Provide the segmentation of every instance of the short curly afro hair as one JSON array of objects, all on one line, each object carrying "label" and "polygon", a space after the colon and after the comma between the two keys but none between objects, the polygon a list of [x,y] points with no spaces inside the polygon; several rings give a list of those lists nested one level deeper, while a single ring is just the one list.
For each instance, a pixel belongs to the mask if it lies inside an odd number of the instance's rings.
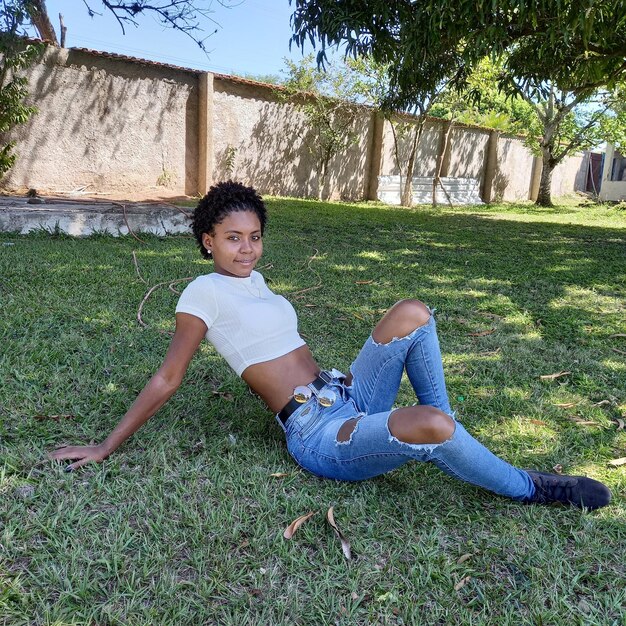
[{"label": "short curly afro hair", "polygon": [[192,229],[202,256],[206,259],[211,259],[212,255],[207,251],[202,242],[203,233],[212,234],[215,225],[221,223],[231,212],[250,211],[256,214],[260,222],[262,235],[265,229],[267,218],[266,208],[261,197],[254,188],[246,186],[241,183],[230,180],[218,183],[210,188],[207,194],[199,201],[192,218]]}]

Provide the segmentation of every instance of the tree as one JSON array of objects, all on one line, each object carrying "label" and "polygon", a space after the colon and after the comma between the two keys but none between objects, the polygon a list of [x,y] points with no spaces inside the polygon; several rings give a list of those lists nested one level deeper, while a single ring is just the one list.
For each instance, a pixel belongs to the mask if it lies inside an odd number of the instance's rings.
[{"label": "tree", "polygon": [[598,144],[604,139],[603,135],[609,119],[614,117],[610,111],[619,101],[619,90],[615,89],[611,91],[594,89],[577,92],[559,89],[551,80],[536,84],[533,80],[514,81],[516,90],[524,100],[532,106],[541,128],[539,134],[527,136],[527,142],[534,151],[542,156],[542,168],[538,195],[536,203],[541,206],[552,206],[551,191],[552,176],[555,168],[567,156]]},{"label": "tree", "polygon": [[358,136],[354,126],[359,109],[354,100],[355,92],[350,82],[351,74],[346,66],[328,64],[327,71],[323,71],[315,65],[312,55],[308,55],[298,63],[285,59],[287,67],[286,76],[280,88],[276,90],[277,97],[292,104],[303,113],[314,135],[308,149],[315,158],[318,177],[317,194],[319,199],[323,199],[327,181],[328,169],[331,159],[357,141]]},{"label": "tree", "polygon": [[[538,204],[550,204],[549,185],[554,167],[569,153],[590,143],[593,132],[610,109],[616,87],[626,76],[626,19],[622,0],[566,0],[556,3],[551,0],[522,3],[517,0],[500,0],[496,3],[486,3],[481,0],[433,0],[429,2],[372,0],[356,3],[350,0],[290,0],[296,6],[291,20],[294,30],[293,41],[301,47],[307,41],[321,43],[317,61],[323,65],[327,46],[344,46],[347,56],[371,55],[376,62],[387,64],[390,87],[398,103],[405,106],[413,100],[416,89],[423,92],[434,89],[448,77],[456,88],[464,87],[472,70],[487,56],[502,64],[498,88],[506,93],[516,93],[532,106],[543,130],[538,146],[544,161]],[[602,91],[601,101],[593,102],[598,89]]]},{"label": "tree", "polygon": [[27,79],[19,72],[31,65],[43,50],[43,45],[26,43],[21,36],[23,23],[27,20],[26,3],[21,0],[15,0],[11,2],[4,2],[0,10],[0,173],[2,177],[13,165],[17,156],[14,152],[15,142],[6,140],[7,133],[15,127],[25,123],[36,112],[36,108],[25,103],[25,99],[27,95]]},{"label": "tree", "polygon": [[[480,124],[523,135],[525,143],[535,155],[542,157],[542,168],[537,205],[551,206],[551,182],[554,169],[567,156],[598,144],[607,138],[617,142],[623,125],[623,119],[616,112],[624,100],[619,88],[613,90],[591,89],[576,93],[560,89],[551,81],[544,81],[538,84],[529,79],[523,80],[512,78],[506,73],[504,59],[494,62],[490,59],[483,59],[467,79],[467,83],[460,99],[466,106],[459,116],[460,121]],[[445,116],[451,99],[458,105],[458,94],[447,94],[443,96],[434,114]]]},{"label": "tree", "polygon": [[[447,77],[454,76],[460,81],[486,56],[497,58],[506,53],[507,72],[514,76],[524,76],[539,81],[550,80],[561,89],[575,92],[605,85],[613,86],[626,72],[626,22],[622,0],[577,0],[520,2],[516,0],[500,0],[496,3],[479,0],[432,0],[428,2],[373,0],[289,0],[295,6],[292,18],[293,42],[302,47],[307,41],[320,45],[317,62],[324,63],[326,48],[343,45],[347,56],[371,56],[376,62],[388,65],[391,86],[399,99],[409,97],[418,77],[422,87],[426,91],[434,89]],[[459,55],[467,72],[457,73]]]}]

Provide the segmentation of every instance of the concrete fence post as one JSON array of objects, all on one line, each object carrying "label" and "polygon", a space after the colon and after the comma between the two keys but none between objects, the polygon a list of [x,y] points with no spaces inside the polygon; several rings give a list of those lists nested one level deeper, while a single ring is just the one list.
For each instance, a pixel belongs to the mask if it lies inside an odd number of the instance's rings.
[{"label": "concrete fence post", "polygon": [[366,162],[365,198],[369,200],[376,200],[378,189],[378,178],[381,172],[383,141],[383,135],[385,119],[378,111],[372,111],[371,122],[372,127],[371,140],[368,149],[369,153]]},{"label": "concrete fence post", "polygon": [[213,133],[213,114],[214,102],[213,100],[214,78],[212,73],[207,72],[199,74],[198,87],[198,189],[198,194],[202,196],[206,193],[213,182],[214,156]]},{"label": "concrete fence post", "polygon": [[446,120],[441,125],[441,134],[439,142],[436,171],[441,178],[448,176],[451,159],[451,136],[447,137],[449,131],[451,135],[450,127],[452,124],[452,120]]},{"label": "concrete fence post", "polygon": [[481,194],[482,201],[489,204],[493,199],[493,185],[498,167],[498,145],[500,134],[499,130],[492,130],[489,135],[485,156],[483,171],[483,180]]},{"label": "concrete fence post", "polygon": [[530,180],[529,193],[529,200],[536,201],[539,193],[539,189],[541,177],[543,166],[543,162],[542,157],[538,156],[534,156],[533,161]]}]

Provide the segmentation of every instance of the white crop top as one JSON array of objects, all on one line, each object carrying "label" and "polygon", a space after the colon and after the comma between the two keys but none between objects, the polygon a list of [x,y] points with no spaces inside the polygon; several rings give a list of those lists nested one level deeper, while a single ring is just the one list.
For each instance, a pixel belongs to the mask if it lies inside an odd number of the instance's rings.
[{"label": "white crop top", "polygon": [[254,270],[248,278],[231,277],[216,273],[199,276],[186,287],[180,296],[175,313],[187,313],[198,317],[204,321],[208,329],[205,336],[239,376],[248,366],[280,357],[306,344],[297,332],[297,316],[291,304],[283,297],[272,292],[267,286],[262,275]]}]

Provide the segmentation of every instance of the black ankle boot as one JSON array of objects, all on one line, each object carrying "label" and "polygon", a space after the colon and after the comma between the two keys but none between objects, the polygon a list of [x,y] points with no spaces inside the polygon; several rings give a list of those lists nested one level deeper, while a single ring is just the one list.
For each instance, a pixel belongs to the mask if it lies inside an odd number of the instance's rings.
[{"label": "black ankle boot", "polygon": [[611,492],[603,483],[583,476],[570,476],[545,473],[527,470],[536,488],[535,495],[528,501],[544,504],[554,502],[560,502],[591,510],[597,509],[608,505],[611,499]]}]

